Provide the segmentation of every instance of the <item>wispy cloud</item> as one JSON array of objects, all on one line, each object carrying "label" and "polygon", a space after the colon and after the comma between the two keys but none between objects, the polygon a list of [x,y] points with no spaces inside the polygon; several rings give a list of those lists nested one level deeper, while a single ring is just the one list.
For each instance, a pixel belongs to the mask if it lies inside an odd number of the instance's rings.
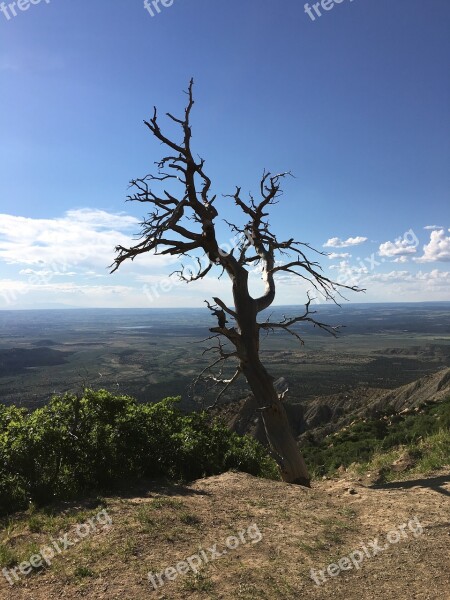
[{"label": "wispy cloud", "polygon": [[331,260],[338,259],[343,259],[350,258],[352,255],[349,253],[340,253],[332,252],[328,254],[328,258]]},{"label": "wispy cloud", "polygon": [[366,280],[367,281],[389,283],[415,283],[413,284],[424,282],[440,288],[444,288],[448,289],[450,286],[450,271],[441,271],[437,269],[428,272],[420,271],[417,273],[412,273],[408,271],[392,271],[388,273],[379,273],[368,276]]},{"label": "wispy cloud", "polygon": [[450,272],[434,269],[428,272],[422,271],[415,273],[408,271],[392,271],[388,273],[374,273],[368,276],[364,280],[364,285],[368,290],[370,297],[380,301],[446,301],[450,296]]}]

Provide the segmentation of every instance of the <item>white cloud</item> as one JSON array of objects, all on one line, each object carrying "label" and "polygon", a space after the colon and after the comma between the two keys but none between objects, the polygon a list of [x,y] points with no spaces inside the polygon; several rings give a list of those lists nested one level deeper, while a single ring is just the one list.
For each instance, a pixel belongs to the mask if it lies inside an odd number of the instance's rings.
[{"label": "white cloud", "polygon": [[412,273],[409,271],[392,271],[388,273],[378,273],[371,275],[365,279],[365,281],[389,283],[421,283],[433,285],[437,287],[450,287],[450,272],[446,271],[440,271],[436,268],[431,271],[427,272],[420,271],[416,273]]},{"label": "white cloud", "polygon": [[72,277],[78,274],[74,271],[55,270],[45,269],[35,270],[27,268],[28,269],[23,269],[19,271],[19,275],[34,276],[42,280],[50,279],[55,276],[65,276]]},{"label": "white cloud", "polygon": [[446,235],[445,229],[431,231],[430,242],[423,247],[424,254],[416,259],[417,262],[425,263],[428,262],[450,262],[450,237]]},{"label": "white cloud", "polygon": [[394,270],[388,273],[375,273],[369,276],[365,281],[378,282],[388,283],[397,282],[402,282],[413,281],[415,277],[411,272],[407,271]]},{"label": "white cloud", "polygon": [[[107,267],[114,259],[116,245],[131,246],[137,242],[133,235],[139,232],[139,220],[133,216],[94,209],[83,208],[69,211],[57,218],[30,218],[0,214],[0,265],[3,269],[3,278],[0,282],[0,308],[22,308],[56,306],[96,307],[201,306],[204,299],[217,294],[226,302],[231,302],[231,287],[226,275],[218,282],[215,272],[201,281],[188,285],[178,283],[175,276],[168,288],[163,283],[179,263],[177,257],[155,257],[149,254],[138,257],[132,264],[128,260],[112,278]],[[414,274],[407,271],[378,272],[383,268],[378,261],[373,268],[368,258],[352,266],[350,253],[337,251],[329,254],[329,267],[341,283],[360,284],[369,290],[362,301],[417,300],[441,300],[450,297],[450,274],[436,270]],[[297,303],[310,286],[296,277],[286,274],[279,274],[277,292],[277,304]],[[450,256],[450,240],[443,229],[438,231],[432,230],[430,243],[424,247],[425,262],[444,260],[443,256]],[[405,253],[404,244],[397,241],[385,248],[393,262],[407,262],[409,252]],[[333,238],[326,243],[333,247],[356,246],[367,238],[357,237],[344,240]],[[260,272],[251,272],[249,279],[252,295],[257,296],[263,292]]]},{"label": "white cloud", "polygon": [[346,240],[343,240],[337,237],[331,238],[322,246],[324,247],[341,248],[359,245],[367,241],[367,237],[358,236],[356,237],[350,237]]},{"label": "white cloud", "polygon": [[366,278],[365,281],[375,282],[392,283],[430,283],[439,287],[448,287],[450,284],[450,272],[436,269],[428,272],[421,271],[414,273],[407,271],[394,270],[388,273],[379,273],[373,274]]},{"label": "white cloud", "polygon": [[97,209],[82,208],[84,209],[77,209],[66,211],[66,217],[80,223],[85,223],[91,225],[97,229],[101,229],[105,228],[110,229],[118,229],[120,230],[131,227],[135,228],[139,221],[138,219],[132,216],[121,213],[116,214]]},{"label": "white cloud", "polygon": [[342,260],[337,264],[330,265],[329,269],[334,270],[347,270],[352,268],[348,260]]},{"label": "white cloud", "polygon": [[364,279],[364,286],[367,290],[367,300],[381,301],[382,302],[391,301],[395,302],[402,301],[408,302],[433,301],[447,301],[450,296],[450,272],[435,269],[429,272],[420,271],[417,273],[412,273],[408,271],[392,271],[389,273],[378,273],[372,274]]},{"label": "white cloud", "polygon": [[[138,257],[134,262],[127,261],[112,277],[109,267],[115,258],[115,246],[131,247],[136,244],[135,234],[140,230],[138,218],[125,214],[118,214],[96,209],[83,208],[68,211],[60,218],[30,218],[0,213],[0,266],[9,279],[4,278],[0,285],[0,307],[18,308],[51,305],[89,307],[103,306],[107,307],[148,306],[149,302],[143,288],[143,284],[136,281],[136,272],[156,274],[177,261],[177,257],[146,254]],[[171,299],[165,297],[161,300],[170,304]]]},{"label": "white cloud", "polygon": [[350,258],[352,255],[349,253],[338,253],[332,252],[328,254],[328,257],[330,260],[339,259],[337,258],[341,259]]},{"label": "white cloud", "polygon": [[416,252],[416,247],[410,243],[408,239],[401,238],[392,242],[389,241],[384,243],[379,246],[379,255],[383,257],[390,257],[405,256],[417,253]]},{"label": "white cloud", "polygon": [[[0,260],[10,265],[23,265],[36,270],[50,270],[54,272],[72,272],[77,269],[88,271],[99,269],[105,272],[114,259],[116,245],[130,246],[135,244],[137,240],[131,236],[139,232],[139,220],[131,215],[110,213],[102,210],[85,208],[67,211],[63,217],[48,219],[30,218],[4,214],[0,214]],[[143,255],[137,258],[135,264],[155,267],[170,264],[176,260],[172,257]]]},{"label": "white cloud", "polygon": [[105,307],[126,306],[132,304],[139,295],[139,291],[130,286],[118,285],[81,285],[75,282],[61,283],[48,282],[43,279],[36,282],[7,280],[0,280],[0,308],[8,308],[12,309],[21,306],[31,307],[53,303],[62,305],[85,307]]},{"label": "white cloud", "polygon": [[426,230],[440,230],[444,228],[441,226],[432,225],[428,225],[423,228]]}]

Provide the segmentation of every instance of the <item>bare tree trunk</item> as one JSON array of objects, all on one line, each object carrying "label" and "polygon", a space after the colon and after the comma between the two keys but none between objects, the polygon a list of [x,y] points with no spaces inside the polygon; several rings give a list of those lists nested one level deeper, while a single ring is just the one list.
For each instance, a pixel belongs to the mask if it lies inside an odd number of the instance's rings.
[{"label": "bare tree trunk", "polygon": [[283,405],[273,385],[273,379],[259,360],[246,365],[241,363],[241,367],[255,398],[256,403],[261,414],[265,429],[268,442],[280,469],[281,475],[284,481],[310,487],[310,477],[303,457],[293,434]]},{"label": "bare tree trunk", "polygon": [[240,370],[245,377],[254,396],[263,421],[268,443],[279,466],[282,479],[287,482],[310,487],[310,478],[305,461],[301,453],[290,426],[287,415],[281,400],[274,386],[274,379],[268,372],[260,360],[259,351],[259,339],[260,331],[257,319],[258,304],[250,295],[248,288],[248,273],[244,270],[239,270],[232,275],[235,308],[240,336],[236,343],[237,352],[240,362]]}]

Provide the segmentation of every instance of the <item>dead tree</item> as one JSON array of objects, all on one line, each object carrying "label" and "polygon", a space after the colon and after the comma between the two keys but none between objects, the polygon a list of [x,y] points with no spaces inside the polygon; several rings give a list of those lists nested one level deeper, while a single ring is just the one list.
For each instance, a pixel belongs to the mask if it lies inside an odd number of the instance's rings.
[{"label": "dead tree", "polygon": [[[182,139],[178,142],[165,135],[160,127],[156,106],[151,120],[144,122],[153,135],[168,149],[169,154],[156,163],[158,172],[130,182],[134,192],[127,199],[149,204],[152,210],[142,224],[140,241],[130,248],[117,246],[112,272],[127,260],[148,252],[160,255],[195,256],[198,262],[198,271],[187,273],[183,266],[177,273],[184,281],[192,282],[203,278],[217,265],[230,277],[234,304],[231,308],[219,298],[214,297],[215,306],[207,305],[218,321],[217,327],[210,328],[217,345],[210,349],[218,353],[201,374],[224,386],[219,396],[241,375],[246,378],[260,411],[271,450],[278,463],[284,481],[309,486],[310,480],[306,465],[293,435],[280,397],[274,386],[274,380],[260,360],[259,343],[261,333],[281,330],[290,333],[303,343],[294,325],[298,323],[309,323],[336,336],[337,328],[315,320],[309,293],[303,314],[275,322],[269,319],[259,322],[259,314],[274,303],[276,289],[275,278],[278,273],[288,273],[309,283],[323,298],[334,301],[342,286],[332,281],[323,274],[318,263],[307,258],[305,252],[316,251],[307,244],[290,239],[280,241],[271,230],[266,219],[269,207],[277,202],[282,192],[280,183],[289,173],[272,174],[264,171],[259,186],[259,198],[250,195],[246,202],[241,195],[241,188],[237,187],[233,195],[223,196],[232,200],[241,210],[246,222],[242,225],[227,222],[232,231],[238,235],[240,242],[229,252],[222,251],[216,236],[215,220],[219,215],[215,204],[216,196],[211,193],[212,183],[205,170],[205,160],[194,157],[191,145],[191,111],[194,106],[192,79],[187,90],[187,104],[182,119],[167,112],[167,117],[181,127]],[[249,271],[256,266],[260,267],[266,291],[259,297],[253,298],[249,290]],[[228,358],[236,362],[235,374],[228,379],[213,374]],[[206,265],[200,260],[200,256],[207,259]],[[178,185],[182,193],[175,191]],[[283,263],[278,260],[287,256]]]}]

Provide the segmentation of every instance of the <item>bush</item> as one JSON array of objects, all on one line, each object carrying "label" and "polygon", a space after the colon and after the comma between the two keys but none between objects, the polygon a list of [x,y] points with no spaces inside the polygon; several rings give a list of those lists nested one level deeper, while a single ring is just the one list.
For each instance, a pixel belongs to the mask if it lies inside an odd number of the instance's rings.
[{"label": "bush", "polygon": [[55,500],[66,500],[93,489],[107,489],[117,485],[127,479],[144,477],[157,478],[165,477],[180,481],[186,481],[235,469],[259,476],[275,477],[276,466],[263,447],[253,438],[238,436],[219,421],[211,421],[206,413],[182,414],[177,405],[179,398],[168,398],[156,404],[139,404],[131,397],[114,395],[104,390],[96,391],[86,389],[81,397],[70,394],[53,398],[48,405],[32,412],[14,407],[0,406],[0,515],[26,508],[31,502],[41,506]]},{"label": "bush", "polygon": [[[328,436],[319,442],[307,438],[301,446],[308,466],[315,476],[332,475],[340,466],[347,467],[354,463],[369,463],[375,455],[387,453],[394,448],[401,446],[407,446],[412,453],[422,442],[439,433],[444,436],[448,434],[450,427],[450,398],[440,402],[423,405],[419,411],[403,415],[387,412],[376,418],[370,418],[354,424],[346,429]],[[447,464],[450,459],[447,448]],[[443,456],[444,450],[436,456]],[[442,467],[446,462],[442,458]]]}]

